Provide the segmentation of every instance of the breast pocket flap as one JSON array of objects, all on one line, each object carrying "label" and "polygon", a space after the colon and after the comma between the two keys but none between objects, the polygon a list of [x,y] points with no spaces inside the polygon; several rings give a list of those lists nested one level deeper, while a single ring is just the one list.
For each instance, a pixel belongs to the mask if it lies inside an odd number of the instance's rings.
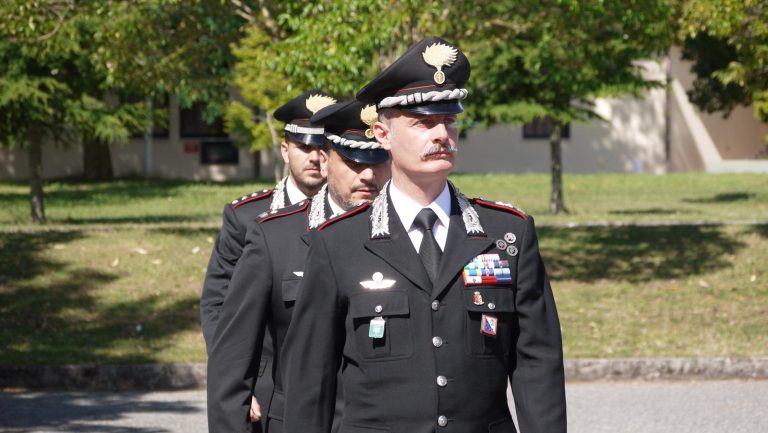
[{"label": "breast pocket flap", "polygon": [[354,318],[360,318],[382,316],[391,316],[408,315],[409,311],[408,294],[403,291],[383,291],[379,292],[373,292],[361,293],[354,295],[350,298],[350,315]]},{"label": "breast pocket flap", "polygon": [[473,312],[479,312],[491,314],[495,312],[500,313],[507,313],[515,311],[515,306],[514,291],[509,288],[501,288],[495,287],[491,288],[485,287],[475,287],[464,290],[464,302],[468,311]]}]

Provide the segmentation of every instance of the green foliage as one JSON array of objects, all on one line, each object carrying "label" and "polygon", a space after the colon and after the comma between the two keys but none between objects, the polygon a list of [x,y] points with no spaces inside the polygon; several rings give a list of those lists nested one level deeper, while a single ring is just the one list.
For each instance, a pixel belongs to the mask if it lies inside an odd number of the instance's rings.
[{"label": "green foliage", "polygon": [[697,75],[693,90],[689,94],[693,102],[703,110],[710,112],[721,111],[727,116],[736,105],[753,105],[756,117],[763,122],[768,122],[768,4],[761,0],[688,0],[683,3],[680,21],[681,37],[684,42],[684,57],[694,61],[694,71]]},{"label": "green foliage", "polygon": [[450,9],[437,2],[410,0],[401,1],[387,0],[328,0],[319,2],[276,2],[270,11],[272,19],[254,26],[233,51],[237,59],[235,67],[235,81],[243,98],[251,105],[260,109],[253,124],[252,115],[237,107],[227,110],[228,124],[237,127],[238,135],[245,136],[253,149],[265,149],[273,142],[274,127],[270,130],[267,116],[287,100],[311,88],[320,88],[335,95],[341,100],[351,100],[359,89],[414,42],[431,34],[441,34],[454,24],[448,17]]},{"label": "green foliage", "polygon": [[590,101],[596,97],[638,93],[643,89],[661,84],[644,78],[636,61],[661,56],[671,43],[672,9],[666,0],[631,3],[614,1],[589,2],[556,0],[544,1],[523,0],[507,1],[496,0],[476,4],[471,15],[473,31],[466,43],[458,42],[467,53],[473,63],[473,75],[470,81],[472,93],[467,105],[469,116],[486,123],[503,122],[523,122],[545,115],[564,122],[588,120],[595,117]]}]

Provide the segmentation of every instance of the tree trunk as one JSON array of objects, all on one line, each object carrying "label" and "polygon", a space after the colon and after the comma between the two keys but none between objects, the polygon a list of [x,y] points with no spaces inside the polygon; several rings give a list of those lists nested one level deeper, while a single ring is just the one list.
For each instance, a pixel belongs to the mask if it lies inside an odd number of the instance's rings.
[{"label": "tree trunk", "polygon": [[562,123],[558,120],[553,120],[553,126],[549,137],[551,154],[551,183],[550,214],[558,214],[566,211],[564,204],[562,181],[562,151],[561,147],[562,135]]},{"label": "tree trunk", "polygon": [[45,216],[42,171],[42,134],[32,126],[28,135],[28,147],[30,194],[31,216],[33,222],[39,224],[44,224],[46,220]]},{"label": "tree trunk", "polygon": [[101,181],[110,180],[114,178],[110,149],[108,145],[94,140],[85,140],[83,143],[83,177],[87,180],[97,180]]},{"label": "tree trunk", "polygon": [[284,176],[284,169],[282,161],[283,161],[280,149],[280,141],[272,119],[271,113],[266,113],[265,118],[272,140],[272,150],[274,157],[274,175],[275,183],[279,182]]}]

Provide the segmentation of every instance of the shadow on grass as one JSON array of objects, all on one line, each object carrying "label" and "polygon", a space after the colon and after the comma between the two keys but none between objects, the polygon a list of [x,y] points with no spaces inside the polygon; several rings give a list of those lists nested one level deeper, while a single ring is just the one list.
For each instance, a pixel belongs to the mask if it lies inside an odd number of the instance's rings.
[{"label": "shadow on grass", "polygon": [[687,213],[691,213],[689,210],[677,209],[648,208],[646,209],[629,209],[615,210],[609,211],[609,214],[624,215],[666,215]]},{"label": "shadow on grass", "polygon": [[761,225],[757,225],[753,226],[753,231],[759,235],[765,238],[768,238],[768,224],[765,224]]},{"label": "shadow on grass", "polygon": [[741,192],[734,192],[730,193],[720,193],[708,198],[687,199],[683,199],[684,202],[691,203],[709,204],[718,203],[729,203],[739,201],[744,201],[749,200],[755,197],[755,193]]},{"label": "shadow on grass", "polygon": [[104,286],[122,277],[119,271],[110,268],[98,269],[86,267],[74,260],[59,261],[51,259],[45,254],[48,248],[74,241],[84,236],[80,231],[10,234],[4,233],[0,245],[0,335],[0,364],[29,365],[34,364],[99,363],[150,363],[156,361],[155,354],[164,348],[161,344],[170,344],[171,336],[198,327],[197,296],[192,295],[170,299],[161,293],[151,295],[135,296],[129,292],[119,295],[120,301],[104,301]]},{"label": "shadow on grass", "polygon": [[620,227],[600,227],[569,229],[565,228],[539,228],[542,249],[550,276],[554,280],[571,280],[590,282],[605,279],[638,283],[661,279],[679,278],[733,266],[726,257],[747,245],[736,241],[726,234],[721,226],[690,226]]},{"label": "shadow on grass", "polygon": [[73,218],[65,218],[55,222],[77,225],[104,224],[114,224],[118,225],[127,224],[173,223],[184,223],[205,222],[210,221],[210,215],[204,214],[166,214],[162,215],[145,215],[113,217]]},{"label": "shadow on grass", "polygon": [[[127,421],[136,414],[154,413],[167,417],[199,414],[202,410],[189,402],[179,401],[145,401],[143,393],[43,393],[32,395],[0,394],[0,417],[3,421],[4,427],[10,428],[14,431],[27,431],[54,430],[58,432],[100,432],[109,433],[114,432],[145,433],[165,431],[156,427],[136,426],[137,422]],[[124,420],[123,425],[115,425],[115,420]]]}]

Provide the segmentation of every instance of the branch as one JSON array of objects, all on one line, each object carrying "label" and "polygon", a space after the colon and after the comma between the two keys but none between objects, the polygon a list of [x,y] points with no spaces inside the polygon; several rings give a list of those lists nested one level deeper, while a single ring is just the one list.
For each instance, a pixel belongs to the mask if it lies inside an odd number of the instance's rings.
[{"label": "branch", "polygon": [[57,16],[57,20],[53,30],[50,32],[40,36],[37,39],[38,43],[44,41],[54,36],[60,29],[68,12],[74,8],[74,4],[72,0],[62,2],[64,7],[59,10],[55,8],[56,4],[53,5],[52,12]]},{"label": "branch", "polygon": [[256,22],[256,18],[251,8],[243,3],[241,0],[229,0],[236,8],[236,14],[245,19],[247,22],[252,23]]},{"label": "branch", "polygon": [[264,0],[259,0],[258,2],[265,25],[270,32],[273,38],[280,38],[279,29],[277,22],[275,21],[266,5]]}]

